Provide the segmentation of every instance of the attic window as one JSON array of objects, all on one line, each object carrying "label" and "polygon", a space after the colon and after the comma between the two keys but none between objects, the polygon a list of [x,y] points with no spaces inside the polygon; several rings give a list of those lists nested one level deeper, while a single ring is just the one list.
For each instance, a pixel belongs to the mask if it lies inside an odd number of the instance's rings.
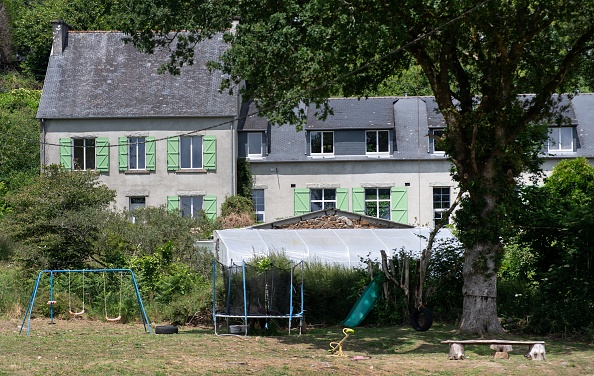
[{"label": "attic window", "polygon": [[553,127],[549,128],[548,151],[549,153],[553,153],[574,152],[574,127]]}]

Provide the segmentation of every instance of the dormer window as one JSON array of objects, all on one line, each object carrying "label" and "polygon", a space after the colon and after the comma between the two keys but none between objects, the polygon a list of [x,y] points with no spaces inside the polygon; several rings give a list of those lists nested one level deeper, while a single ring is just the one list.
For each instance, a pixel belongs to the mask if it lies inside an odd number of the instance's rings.
[{"label": "dormer window", "polygon": [[429,129],[429,152],[433,154],[439,154],[443,155],[445,152],[439,145],[439,141],[443,136],[445,132],[445,128],[433,128]]},{"label": "dormer window", "polygon": [[366,154],[389,154],[389,130],[379,130],[377,131],[366,131]]},{"label": "dormer window", "polygon": [[549,128],[548,151],[549,153],[553,153],[574,152],[574,136],[573,127],[553,127]]},{"label": "dormer window", "polygon": [[247,148],[248,149],[247,154],[249,158],[259,158],[263,156],[262,149],[263,144],[262,139],[263,133],[259,132],[252,132],[247,134],[248,137]]},{"label": "dormer window", "polygon": [[310,151],[311,155],[334,155],[334,133],[330,131],[311,131],[310,134]]}]

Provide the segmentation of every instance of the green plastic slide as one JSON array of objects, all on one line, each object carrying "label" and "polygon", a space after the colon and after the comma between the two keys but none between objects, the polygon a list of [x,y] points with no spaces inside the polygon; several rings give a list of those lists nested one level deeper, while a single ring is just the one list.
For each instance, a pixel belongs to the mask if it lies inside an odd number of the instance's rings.
[{"label": "green plastic slide", "polygon": [[341,326],[350,327],[355,327],[359,325],[371,310],[381,295],[383,276],[380,274],[369,284],[353,307],[345,320],[340,323]]}]

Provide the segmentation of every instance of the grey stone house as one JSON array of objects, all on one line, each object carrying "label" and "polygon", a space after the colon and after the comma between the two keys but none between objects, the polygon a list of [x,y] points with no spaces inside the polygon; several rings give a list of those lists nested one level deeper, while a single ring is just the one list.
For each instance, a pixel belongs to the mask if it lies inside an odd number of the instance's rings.
[{"label": "grey stone house", "polygon": [[[306,125],[300,133],[291,125],[274,126],[258,115],[254,103],[244,103],[238,134],[238,157],[248,159],[253,177],[253,194],[259,219],[268,222],[322,209],[334,208],[408,224],[432,227],[454,200],[458,192],[455,183],[450,176],[451,165],[443,151],[436,148],[434,140],[442,134],[445,124],[432,97],[388,97],[363,99],[331,99],[329,103],[335,112],[324,121],[317,120],[310,108]],[[581,94],[573,98],[565,114],[570,120],[566,125],[550,127],[550,140],[543,150],[545,173],[550,173],[559,160],[583,156],[594,161],[594,94]]]},{"label": "grey stone house", "polygon": [[156,51],[153,55],[140,53],[135,47],[122,41],[124,34],[116,32],[84,32],[70,31],[64,22],[55,22],[52,49],[37,116],[40,120],[42,145],[41,156],[42,165],[58,163],[71,170],[93,169],[99,171],[101,181],[117,192],[116,204],[119,209],[132,209],[146,205],[155,206],[166,205],[171,209],[178,209],[186,216],[192,216],[203,208],[208,216],[215,217],[225,196],[234,195],[235,181],[237,97],[219,93],[220,74],[208,71],[204,63],[218,57],[227,47],[220,36],[202,42],[197,48],[195,65],[182,68],[181,75],[158,74],[157,69],[168,58],[168,51]]},{"label": "grey stone house", "polygon": [[[54,41],[37,117],[41,124],[41,165],[59,163],[71,170],[92,169],[100,172],[102,181],[117,192],[116,204],[119,209],[164,205],[191,217],[201,208],[213,219],[225,197],[234,194],[237,181],[236,163],[238,159],[249,159],[253,184],[252,191],[258,221],[267,222],[331,208],[412,225],[431,227],[453,201],[458,192],[449,174],[452,165],[432,141],[443,132],[445,124],[432,97],[389,97],[362,99],[330,99],[334,113],[324,121],[318,120],[310,108],[304,130],[298,131],[291,125],[276,126],[259,116],[253,103],[219,92],[221,73],[207,71],[205,63],[218,57],[227,47],[220,36],[200,43],[196,48],[195,64],[183,68],[181,75],[158,74],[157,69],[168,57],[168,50],[146,55],[122,42],[123,34],[115,32],[70,32],[66,24],[58,22],[54,26]],[[570,123],[550,128],[551,140],[543,150],[545,172],[550,173],[559,160],[581,156],[594,160],[594,94],[581,94],[573,98],[566,114]]]}]

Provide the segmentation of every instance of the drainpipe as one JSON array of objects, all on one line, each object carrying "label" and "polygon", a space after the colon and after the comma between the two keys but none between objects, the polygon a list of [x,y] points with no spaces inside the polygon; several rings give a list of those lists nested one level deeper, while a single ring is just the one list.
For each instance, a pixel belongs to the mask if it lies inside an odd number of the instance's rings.
[{"label": "drainpipe", "polygon": [[41,172],[44,172],[44,169],[46,157],[45,155],[46,151],[46,121],[43,117],[41,120],[40,118],[40,131],[41,143],[40,148],[41,146],[40,155],[40,168]]}]

